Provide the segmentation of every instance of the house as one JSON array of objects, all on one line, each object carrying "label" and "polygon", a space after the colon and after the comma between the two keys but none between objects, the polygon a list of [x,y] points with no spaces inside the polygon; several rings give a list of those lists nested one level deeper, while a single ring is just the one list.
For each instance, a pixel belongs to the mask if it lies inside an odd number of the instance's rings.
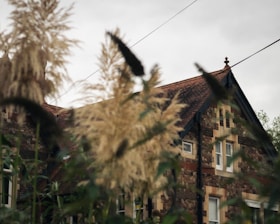
[{"label": "house", "polygon": [[[182,141],[181,156],[181,173],[178,179],[181,187],[177,189],[177,194],[176,205],[191,213],[194,218],[195,223],[223,223],[231,218],[233,215],[242,212],[237,206],[224,206],[219,210],[219,205],[225,201],[235,198],[240,198],[244,199],[248,206],[252,208],[252,223],[259,223],[259,219],[264,219],[266,214],[266,202],[259,201],[258,193],[248,179],[258,177],[258,171],[240,158],[232,161],[233,155],[241,151],[252,160],[261,163],[264,167],[270,163],[277,154],[271,142],[261,146],[257,140],[253,138],[239,121],[241,118],[257,129],[264,132],[261,124],[228,65],[226,60],[224,69],[211,73],[231,95],[230,99],[224,100],[217,102],[214,95],[203,76],[199,76],[166,85],[161,87],[171,98],[176,92],[180,91],[180,99],[188,105],[180,114],[182,120],[180,125],[184,128],[180,135]],[[162,198],[162,202],[157,205],[160,210],[167,211],[171,204],[169,200]],[[236,173],[241,173],[247,178],[229,183]],[[203,192],[203,195],[192,190],[194,186]],[[278,207],[274,207],[273,210],[278,212]]]},{"label": "house", "polygon": [[[181,172],[177,179],[180,186],[176,190],[176,197],[174,197],[175,192],[171,190],[167,193],[167,197],[160,194],[156,197],[144,201],[134,199],[130,207],[124,203],[126,195],[120,194],[116,204],[116,212],[120,214],[127,214],[134,215],[139,212],[143,217],[152,215],[151,208],[159,216],[168,212],[171,206],[182,208],[192,215],[195,223],[211,223],[219,224],[228,220],[235,214],[242,211],[238,206],[225,206],[219,209],[220,204],[227,200],[235,198],[243,198],[248,206],[252,208],[252,223],[258,223],[258,219],[264,219],[266,214],[266,201],[260,201],[257,190],[248,179],[258,177],[258,171],[247,162],[239,158],[232,160],[235,153],[240,152],[255,161],[269,165],[277,154],[271,142],[261,146],[238,121],[245,121],[249,124],[264,131],[255,113],[235,78],[226,61],[225,67],[221,70],[211,73],[230,94],[230,98],[217,102],[214,94],[203,76],[199,76],[159,87],[170,97],[174,96],[178,91],[180,100],[188,105],[180,112],[181,119],[180,126],[184,129],[180,133],[181,140],[179,144],[181,144],[180,158]],[[20,149],[17,148],[16,138],[11,137],[18,133],[18,127],[14,121],[13,116],[3,109],[2,114],[3,125],[2,131],[2,142],[10,148],[14,154],[18,153],[25,160],[35,157],[34,147],[37,143],[32,128],[28,121],[20,128],[23,136]],[[1,198],[1,203],[9,207],[20,207],[25,202],[26,197],[32,186],[24,184],[24,172],[20,172],[10,178],[2,175],[2,184],[0,188]],[[38,172],[58,181],[61,177],[57,169],[48,170],[52,152],[45,150],[43,144],[39,144],[38,158],[43,161]],[[44,103],[44,108],[56,117],[61,109]],[[230,182],[238,171],[248,178]],[[3,173],[12,174],[12,168],[3,163]],[[56,119],[63,123],[65,114],[61,117]],[[272,212],[277,212],[279,207],[274,207]],[[46,184],[43,180],[38,184]]]}]

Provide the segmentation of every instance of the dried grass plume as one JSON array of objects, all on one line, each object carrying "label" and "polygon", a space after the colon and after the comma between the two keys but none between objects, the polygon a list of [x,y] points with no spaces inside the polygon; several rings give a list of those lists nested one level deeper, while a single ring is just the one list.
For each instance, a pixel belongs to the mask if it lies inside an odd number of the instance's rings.
[{"label": "dried grass plume", "polygon": [[[177,96],[172,99],[166,98],[160,88],[155,88],[159,84],[160,72],[157,65],[151,71],[148,77],[136,77],[132,72],[120,53],[116,44],[109,39],[106,44],[102,45],[102,53],[100,57],[100,71],[102,72],[100,83],[93,85],[87,85],[88,90],[95,90],[94,98],[99,97],[99,103],[91,104],[75,110],[75,123],[74,131],[76,135],[87,139],[90,143],[91,149],[90,153],[92,158],[91,169],[97,172],[97,183],[109,189],[117,189],[121,188],[128,192],[132,192],[139,195],[146,194],[151,194],[162,187],[167,182],[163,175],[157,176],[158,170],[158,166],[162,159],[162,154],[166,152],[170,153],[174,153],[174,139],[178,139],[178,133],[181,129],[176,125],[180,118],[178,114],[184,105],[179,102]],[[136,84],[135,79],[140,79],[142,86],[142,90],[136,93],[133,91]]]},{"label": "dried grass plume", "polygon": [[39,103],[43,103],[46,96],[55,96],[59,87],[63,81],[69,79],[65,65],[66,61],[66,56],[70,55],[70,48],[78,43],[76,40],[69,39],[65,34],[70,28],[68,24],[68,20],[73,5],[66,9],[60,8],[58,0],[8,0],[9,4],[14,7],[10,17],[12,22],[10,32],[2,31],[0,34],[0,51],[4,52],[1,62],[5,61],[5,64],[1,63],[0,68],[0,81],[2,89],[1,93],[1,97],[5,97],[18,96],[25,97]]}]

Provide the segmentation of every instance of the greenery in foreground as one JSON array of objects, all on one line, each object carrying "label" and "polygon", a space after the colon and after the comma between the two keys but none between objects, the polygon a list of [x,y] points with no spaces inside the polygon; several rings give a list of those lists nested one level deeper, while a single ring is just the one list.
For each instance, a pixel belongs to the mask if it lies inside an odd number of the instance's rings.
[{"label": "greenery in foreground", "polygon": [[[35,159],[25,160],[6,142],[14,142],[17,149],[21,149],[21,133],[16,136],[6,136],[1,132],[1,162],[14,168],[11,176],[20,176],[25,186],[30,189],[24,197],[26,202],[16,209],[0,207],[0,223],[39,223],[42,218],[48,223],[66,223],[69,216],[79,214],[81,223],[155,223],[155,219],[140,220],[139,216],[134,219],[116,214],[115,201],[121,191],[142,198],[148,198],[172,188],[177,188],[176,178],[168,178],[167,173],[178,175],[179,167],[177,154],[178,150],[173,142],[177,140],[180,129],[176,124],[179,120],[178,114],[184,105],[180,104],[176,96],[172,99],[168,99],[155,86],[159,85],[160,71],[155,65],[147,75],[141,63],[122,41],[118,32],[106,34],[106,43],[102,45],[102,52],[100,56],[100,64],[101,78],[99,84],[85,85],[87,99],[100,102],[75,110],[67,129],[62,131],[54,119],[40,106],[46,96],[55,95],[61,81],[67,77],[64,69],[65,57],[70,53],[69,48],[78,42],[68,39],[62,34],[69,29],[66,22],[71,10],[60,10],[57,0],[26,1],[22,0],[8,0],[15,8],[12,14],[12,29],[10,33],[0,32],[0,49],[4,54],[8,66],[0,70],[2,92],[1,96],[1,106],[6,107],[11,105],[23,108],[34,120],[35,146],[34,144]],[[274,206],[280,200],[280,158],[277,157],[266,174],[270,183],[268,188],[254,179],[253,184],[262,195],[269,198],[270,206]],[[162,217],[162,223],[193,223],[187,212],[174,207]],[[236,199],[224,203],[228,205],[237,204],[244,212],[229,223],[249,223],[250,212],[242,200]],[[200,66],[200,70],[218,98],[223,100],[225,89],[209,76]],[[65,174],[63,179],[51,179],[39,170],[48,169],[47,163],[52,165]],[[42,143],[52,156],[47,162],[39,159],[40,147]],[[270,134],[278,150],[278,129],[274,128]],[[270,216],[270,223],[279,223],[279,216]],[[135,85],[140,82],[141,91],[134,93]],[[71,142],[71,147],[61,147],[61,142]],[[258,139],[266,142],[266,136]],[[133,199],[128,197],[127,202]],[[42,212],[42,217],[37,215]],[[248,129],[252,128],[246,124]],[[66,160],[62,159],[71,156]]]}]

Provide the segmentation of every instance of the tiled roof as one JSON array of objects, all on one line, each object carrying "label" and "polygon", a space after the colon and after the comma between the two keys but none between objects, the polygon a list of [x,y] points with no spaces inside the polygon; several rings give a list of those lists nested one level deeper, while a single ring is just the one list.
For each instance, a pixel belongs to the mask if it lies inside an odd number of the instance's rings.
[{"label": "tiled roof", "polygon": [[[206,101],[211,97],[212,93],[210,88],[205,80],[202,75],[180,81],[162,86],[158,87],[168,94],[166,95],[171,98],[179,91],[179,98],[181,102],[187,105],[183,110],[180,115],[182,120],[180,124],[184,128],[201,108]],[[225,69],[210,73],[212,75],[220,82],[225,79],[228,74],[230,70],[226,66]]]}]

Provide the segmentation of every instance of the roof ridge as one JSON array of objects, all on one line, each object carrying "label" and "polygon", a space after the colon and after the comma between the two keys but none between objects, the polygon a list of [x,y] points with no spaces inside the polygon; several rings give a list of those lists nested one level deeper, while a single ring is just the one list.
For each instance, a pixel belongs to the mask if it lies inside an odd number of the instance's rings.
[{"label": "roof ridge", "polygon": [[[163,89],[170,88],[172,86],[174,86],[182,84],[186,82],[193,82],[202,78],[203,78],[202,75],[197,75],[199,76],[195,76],[185,79],[174,82],[160,86],[158,87]],[[223,73],[226,72],[230,71],[230,67],[225,67],[225,68],[215,71],[208,73],[213,75],[215,76]]]}]

